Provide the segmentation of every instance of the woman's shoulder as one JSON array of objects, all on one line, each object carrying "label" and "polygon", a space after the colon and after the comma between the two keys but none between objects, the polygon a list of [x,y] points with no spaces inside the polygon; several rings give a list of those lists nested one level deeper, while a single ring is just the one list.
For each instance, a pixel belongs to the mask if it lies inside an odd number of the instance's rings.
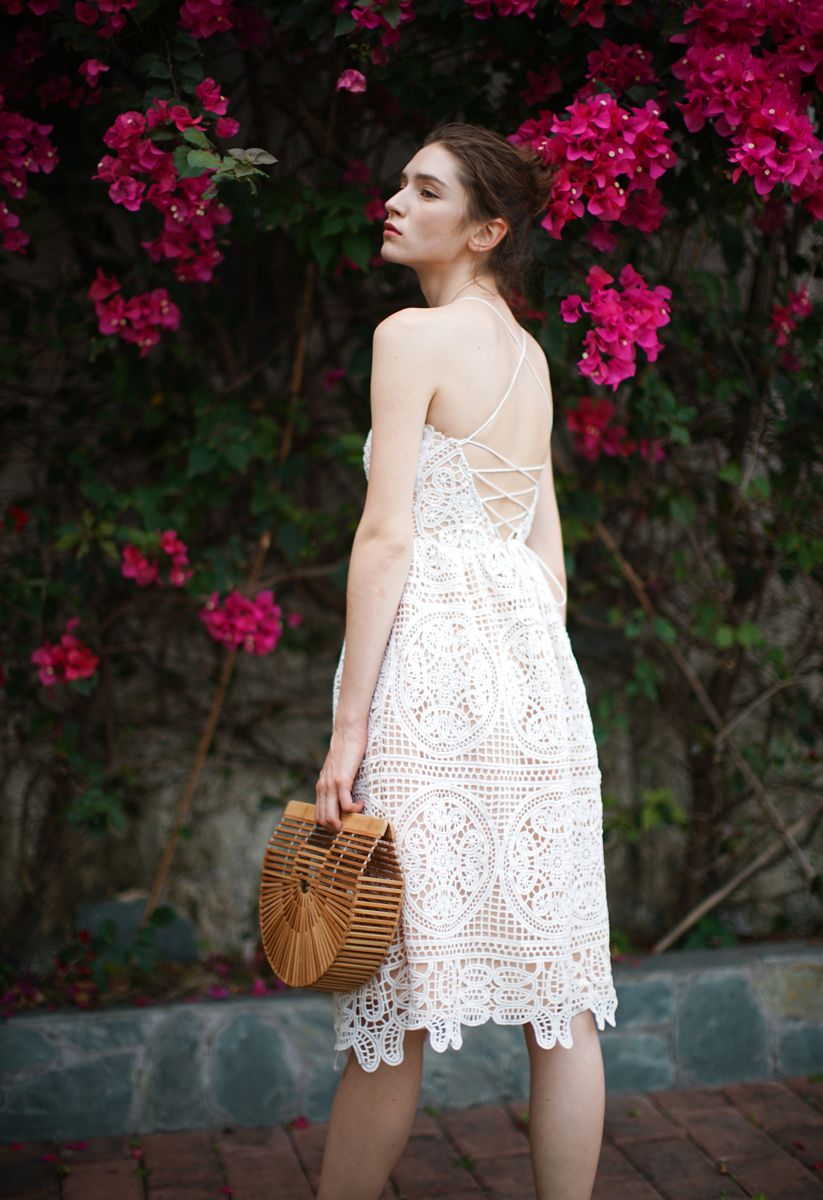
[{"label": "woman's shoulder", "polygon": [[451,306],[433,307],[414,307],[410,306],[395,311],[379,322],[374,331],[374,344],[396,349],[401,343],[414,352],[424,349],[430,351],[436,348],[439,342],[446,342],[450,332],[454,327],[454,316],[446,311]]}]

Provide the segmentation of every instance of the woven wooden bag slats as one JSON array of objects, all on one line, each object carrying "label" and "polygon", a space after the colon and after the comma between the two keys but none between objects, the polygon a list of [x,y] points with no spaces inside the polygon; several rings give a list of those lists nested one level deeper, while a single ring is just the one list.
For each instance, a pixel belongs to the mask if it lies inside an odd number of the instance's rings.
[{"label": "woven wooden bag slats", "polygon": [[293,987],[307,987],[323,990],[350,990],[368,980],[378,969],[395,934],[402,900],[402,877],[389,820],[350,812],[341,815],[342,829],[335,834],[314,824],[315,806],[291,800],[268,841],[261,869],[259,911],[262,945],[271,968],[282,981]]}]

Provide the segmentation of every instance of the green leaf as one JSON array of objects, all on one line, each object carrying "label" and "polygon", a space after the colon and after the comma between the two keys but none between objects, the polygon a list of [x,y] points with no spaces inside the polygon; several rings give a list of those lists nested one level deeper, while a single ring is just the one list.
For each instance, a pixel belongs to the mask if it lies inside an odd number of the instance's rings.
[{"label": "green leaf", "polygon": [[176,913],[173,907],[167,904],[161,904],[154,909],[150,918],[150,924],[159,927],[166,927],[173,923],[176,919]]},{"label": "green leaf", "polygon": [[180,133],[183,139],[191,144],[204,149],[208,149],[211,145],[204,131],[200,128],[196,126],[189,126]]},{"label": "green leaf", "polygon": [[728,649],[735,643],[735,632],[733,628],[727,624],[723,624],[716,629],[714,637],[714,642],[717,647],[721,649]]},{"label": "green leaf", "polygon": [[671,497],[669,504],[669,510],[672,517],[679,525],[686,527],[693,524],[695,517],[696,507],[694,502],[691,497],[682,494]]},{"label": "green leaf", "polygon": [[732,462],[728,462],[717,472],[717,476],[721,481],[736,485],[740,484],[741,476],[741,470],[739,464]]},{"label": "green leaf", "polygon": [[187,156],[187,164],[193,169],[198,168],[202,171],[220,166],[221,161],[221,157],[212,151],[197,149],[188,151]]}]

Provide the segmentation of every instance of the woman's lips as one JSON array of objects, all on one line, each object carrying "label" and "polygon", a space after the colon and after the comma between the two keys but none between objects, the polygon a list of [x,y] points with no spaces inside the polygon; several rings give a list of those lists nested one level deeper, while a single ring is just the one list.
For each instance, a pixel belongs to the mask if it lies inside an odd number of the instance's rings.
[{"label": "woman's lips", "polygon": [[389,236],[402,236],[399,231],[390,225],[386,224],[384,227],[384,237]]}]

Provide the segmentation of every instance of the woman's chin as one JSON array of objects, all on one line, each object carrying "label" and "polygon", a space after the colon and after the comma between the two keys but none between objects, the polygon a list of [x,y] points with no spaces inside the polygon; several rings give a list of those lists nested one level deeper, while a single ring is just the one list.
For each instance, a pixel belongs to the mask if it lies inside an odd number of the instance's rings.
[{"label": "woman's chin", "polygon": [[395,252],[395,247],[391,244],[395,239],[385,238],[381,245],[380,252],[381,256],[388,261],[398,261],[398,256]]}]

